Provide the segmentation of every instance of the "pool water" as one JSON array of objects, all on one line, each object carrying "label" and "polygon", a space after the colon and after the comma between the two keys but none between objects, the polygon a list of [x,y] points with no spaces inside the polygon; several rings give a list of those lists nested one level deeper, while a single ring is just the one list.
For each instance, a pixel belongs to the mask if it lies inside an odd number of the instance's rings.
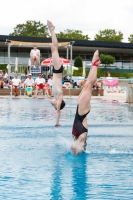
[{"label": "pool water", "polygon": [[76,99],[66,99],[66,106],[61,115],[61,128],[55,128],[55,112],[48,99],[0,99],[0,199],[4,200],[6,199],[13,200],[17,199],[22,200],[70,200],[103,199],[124,199],[133,200],[133,108],[128,105],[120,104],[112,104],[110,101],[104,102],[94,99],[91,102],[92,108],[90,113],[87,117],[89,127],[88,131],[87,148],[86,152],[78,156],[74,156],[69,149],[72,142],[71,131],[76,109]]}]

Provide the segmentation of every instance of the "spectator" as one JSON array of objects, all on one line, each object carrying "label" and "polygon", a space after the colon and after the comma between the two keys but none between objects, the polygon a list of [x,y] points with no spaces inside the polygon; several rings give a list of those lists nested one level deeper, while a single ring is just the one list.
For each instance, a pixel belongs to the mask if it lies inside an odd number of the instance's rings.
[{"label": "spectator", "polygon": [[2,73],[0,71],[0,88],[3,88],[4,87],[4,83],[2,75],[1,76]]},{"label": "spectator", "polygon": [[113,88],[113,92],[116,93],[120,93],[121,92],[121,88],[122,87],[118,86],[118,84],[114,87]]},{"label": "spectator", "polygon": [[8,75],[6,71],[5,70],[1,71],[3,72],[3,80],[6,85],[8,84]]},{"label": "spectator", "polygon": [[50,75],[48,81],[49,86],[52,87],[52,83],[53,75]]},{"label": "spectator", "polygon": [[109,85],[105,88],[105,91],[108,93],[112,93],[113,91],[112,87]]},{"label": "spectator", "polygon": [[98,96],[100,96],[100,92],[103,88],[103,81],[101,80],[97,80],[95,83],[95,87],[98,91]]},{"label": "spectator", "polygon": [[62,79],[62,84],[63,86],[65,82],[63,78]]},{"label": "spectator", "polygon": [[52,85],[53,79],[53,75],[50,75],[48,81],[50,93],[51,96],[52,94]]},{"label": "spectator", "polygon": [[79,82],[79,87],[83,88],[87,80],[82,80],[80,81]]},{"label": "spectator", "polygon": [[78,88],[79,86],[76,81],[72,80],[73,89],[74,88]]},{"label": "spectator", "polygon": [[45,98],[47,94],[47,97],[50,97],[51,95],[51,93],[49,89],[49,85],[50,84],[46,83],[44,85],[45,94]]},{"label": "spectator", "polygon": [[44,87],[45,83],[45,79],[41,77],[43,76],[42,75],[40,72],[38,75],[38,79],[37,77],[35,81],[36,91],[35,98],[37,98],[38,90],[43,89],[44,91],[45,87],[44,89],[45,85]]},{"label": "spectator", "polygon": [[72,84],[69,82],[64,82],[63,87],[63,88],[67,89],[71,89],[72,88]]},{"label": "spectator", "polygon": [[3,76],[3,73],[1,69],[0,72],[0,76]]},{"label": "spectator", "polygon": [[21,81],[18,77],[18,74],[15,74],[15,78],[12,79],[12,87],[14,91],[14,95],[15,97],[18,96],[18,91],[20,87],[21,83]]},{"label": "spectator", "polygon": [[34,62],[36,62],[36,67],[38,67],[40,58],[40,50],[36,48],[38,47],[35,45],[34,46],[32,50],[31,49],[30,55],[32,63],[32,66],[34,66]]},{"label": "spectator", "polygon": [[27,79],[26,79],[24,83],[24,87],[26,87],[26,89],[27,95],[31,97],[32,95],[32,93],[34,85],[34,79],[32,79],[32,74],[29,74]]}]

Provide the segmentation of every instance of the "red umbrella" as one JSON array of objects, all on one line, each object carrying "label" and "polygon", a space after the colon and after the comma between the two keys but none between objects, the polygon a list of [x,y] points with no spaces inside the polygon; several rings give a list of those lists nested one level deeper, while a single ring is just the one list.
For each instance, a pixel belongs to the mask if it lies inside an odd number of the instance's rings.
[{"label": "red umbrella", "polygon": [[[53,65],[52,62],[52,57],[50,58],[48,58],[43,61],[42,61],[41,65],[44,66],[49,66]],[[64,65],[70,65],[70,60],[68,60],[64,58],[60,58],[62,57],[59,58],[61,63]]]}]

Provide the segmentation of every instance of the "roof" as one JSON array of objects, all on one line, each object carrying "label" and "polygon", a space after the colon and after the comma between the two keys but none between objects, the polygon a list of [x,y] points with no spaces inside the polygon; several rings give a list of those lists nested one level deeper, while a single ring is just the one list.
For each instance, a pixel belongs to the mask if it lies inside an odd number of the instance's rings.
[{"label": "roof", "polygon": [[[95,47],[112,48],[116,48],[129,49],[133,49],[133,43],[114,42],[97,41],[83,40],[75,40],[75,44],[74,42],[73,46],[88,47]],[[20,41],[23,42],[30,42],[35,44],[36,43],[51,43],[51,38],[32,37],[26,36],[16,36],[4,35],[0,35],[0,42],[6,42],[6,40]],[[58,42],[70,42],[74,40],[71,39],[66,39],[58,38]]]},{"label": "roof", "polygon": [[[10,44],[10,46],[17,46],[21,47],[19,46],[28,47],[34,47],[32,46],[37,45],[37,47],[47,47],[52,45],[52,43],[50,42],[27,42],[19,41],[11,40],[7,40],[7,42],[5,42]],[[61,46],[65,46],[69,45],[70,42],[59,42],[58,45]]]}]

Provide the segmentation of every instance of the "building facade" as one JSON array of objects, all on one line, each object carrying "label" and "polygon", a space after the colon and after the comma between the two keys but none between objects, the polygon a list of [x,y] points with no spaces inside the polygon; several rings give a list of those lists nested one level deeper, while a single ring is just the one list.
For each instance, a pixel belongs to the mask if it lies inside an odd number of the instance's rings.
[{"label": "building facade", "polygon": [[[73,45],[72,46],[72,53],[70,50],[70,45],[64,46],[59,47],[59,53],[60,57],[71,59],[74,63],[74,59],[78,56],[79,56],[88,64],[91,62],[93,54],[96,49],[98,49],[100,53],[107,54],[114,56],[117,62],[113,65],[119,68],[129,68],[133,69],[133,45],[132,43],[110,42],[92,41],[86,40],[75,40]],[[22,36],[18,36],[0,35],[0,64],[8,64],[8,50],[7,41],[13,40],[16,41],[25,42],[42,43],[46,43],[50,44],[51,40],[51,38],[26,37]],[[15,62],[16,56],[18,59],[18,63],[21,65],[28,65],[28,61],[30,57],[31,46],[28,46],[24,47],[20,45],[19,46],[15,45],[17,46],[11,46],[10,51],[10,62],[12,65],[16,63]],[[41,54],[41,61],[49,57],[51,57],[51,50],[50,45],[46,45],[43,47],[39,47]],[[59,42],[70,42],[71,45],[72,40],[66,39],[58,39]]]}]

